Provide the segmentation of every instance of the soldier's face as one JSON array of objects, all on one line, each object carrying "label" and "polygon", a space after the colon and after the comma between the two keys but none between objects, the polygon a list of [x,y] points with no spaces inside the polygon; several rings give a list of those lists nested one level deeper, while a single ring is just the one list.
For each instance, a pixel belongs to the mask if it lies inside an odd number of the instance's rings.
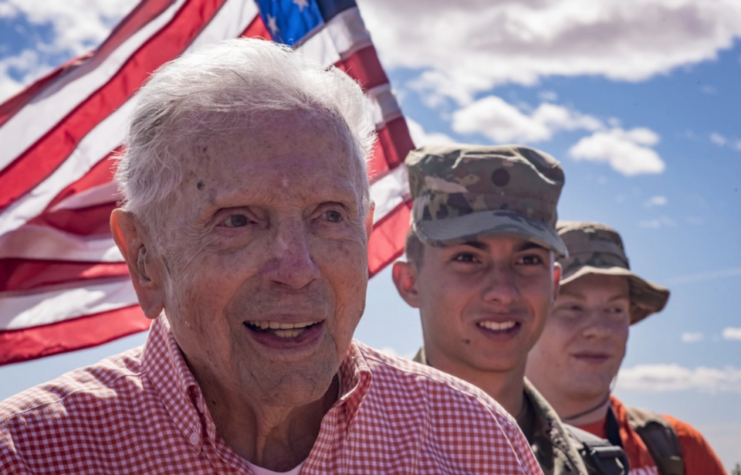
[{"label": "soldier's face", "polygon": [[394,278],[402,297],[411,305],[420,309],[427,357],[432,366],[463,378],[471,371],[508,372],[517,369],[524,371],[527,354],[540,336],[548,313],[557,295],[560,270],[549,251],[526,240],[510,237],[483,237],[463,244],[440,248],[425,245],[421,267],[417,268],[410,264],[399,264],[394,269]]},{"label": "soldier's face", "polygon": [[563,286],[554,308],[545,326],[545,334],[549,337],[539,340],[528,358],[527,375],[548,399],[555,398],[584,399],[604,397],[618,371],[626,350],[630,321],[629,311],[630,307],[628,280],[623,276],[586,275]]}]

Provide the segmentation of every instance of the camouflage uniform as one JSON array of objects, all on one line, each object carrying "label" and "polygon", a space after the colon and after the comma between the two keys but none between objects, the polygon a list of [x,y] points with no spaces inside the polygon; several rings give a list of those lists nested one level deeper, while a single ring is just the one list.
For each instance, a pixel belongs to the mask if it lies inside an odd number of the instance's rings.
[{"label": "camouflage uniform", "polygon": [[440,145],[424,147],[410,152],[405,161],[409,172],[409,183],[413,204],[412,228],[422,242],[434,246],[462,242],[475,237],[489,234],[518,236],[537,243],[564,257],[568,255],[567,248],[554,229],[557,219],[556,207],[565,178],[559,162],[549,155],[527,147],[517,146],[500,146],[492,147],[465,145]]},{"label": "camouflage uniform", "polygon": [[[556,208],[565,177],[559,162],[548,154],[523,146],[456,145],[428,146],[412,151],[405,160],[408,169],[410,190],[413,200],[412,229],[421,242],[431,246],[441,246],[464,242],[484,235],[513,236],[528,240],[549,249],[562,259],[568,258],[567,247],[556,231],[557,213]],[[579,452],[584,446],[573,434],[578,433],[591,442],[597,439],[600,445],[607,445],[604,441],[572,428],[566,429],[553,409],[526,379],[524,396],[532,412],[526,433],[540,465],[546,475],[564,474],[623,473],[624,464],[618,471],[595,471],[589,463],[588,457]],[[423,348],[414,360],[427,365]]]},{"label": "camouflage uniform", "polygon": [[570,256],[559,260],[562,267],[561,286],[588,274],[595,274],[625,276],[629,281],[631,308],[631,324],[637,323],[653,313],[661,311],[667,303],[670,293],[668,289],[643,279],[631,271],[620,235],[613,229],[603,224],[592,222],[563,221],[557,224],[557,231],[568,248]]}]

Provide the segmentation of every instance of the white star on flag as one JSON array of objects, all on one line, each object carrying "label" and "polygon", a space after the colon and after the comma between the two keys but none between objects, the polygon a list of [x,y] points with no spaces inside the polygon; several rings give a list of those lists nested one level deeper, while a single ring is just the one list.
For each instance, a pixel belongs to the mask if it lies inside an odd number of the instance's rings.
[{"label": "white star on flag", "polygon": [[273,36],[276,36],[279,31],[279,29],[276,22],[276,17],[274,17],[269,14],[267,15],[268,19],[268,25],[267,25]]},{"label": "white star on flag", "polygon": [[293,3],[297,5],[299,8],[300,12],[304,12],[303,11],[304,8],[308,8],[309,6],[308,0],[293,0]]}]

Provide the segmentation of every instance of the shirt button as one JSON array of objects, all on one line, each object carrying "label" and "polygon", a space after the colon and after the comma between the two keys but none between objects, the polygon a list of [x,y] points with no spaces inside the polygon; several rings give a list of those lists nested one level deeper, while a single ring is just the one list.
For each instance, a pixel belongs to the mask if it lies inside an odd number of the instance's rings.
[{"label": "shirt button", "polygon": [[195,446],[199,444],[200,438],[198,434],[194,432],[190,434],[189,441],[193,446]]}]

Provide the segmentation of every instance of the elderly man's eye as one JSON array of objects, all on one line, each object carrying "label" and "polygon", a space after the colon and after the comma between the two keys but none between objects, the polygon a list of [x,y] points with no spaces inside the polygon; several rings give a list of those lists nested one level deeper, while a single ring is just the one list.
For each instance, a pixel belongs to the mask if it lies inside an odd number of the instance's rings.
[{"label": "elderly man's eye", "polygon": [[240,227],[244,227],[249,223],[249,219],[244,215],[236,214],[228,217],[228,218],[221,222],[220,226],[232,228]]},{"label": "elderly man's eye", "polygon": [[333,210],[329,210],[324,213],[325,219],[330,222],[337,223],[337,222],[341,222],[343,218],[341,213],[339,211]]}]

